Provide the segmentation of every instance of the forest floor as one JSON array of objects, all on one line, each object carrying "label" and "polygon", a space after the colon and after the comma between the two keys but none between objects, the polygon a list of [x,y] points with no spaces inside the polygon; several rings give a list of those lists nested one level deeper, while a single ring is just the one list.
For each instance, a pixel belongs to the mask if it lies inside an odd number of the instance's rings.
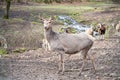
[{"label": "forest floor", "polygon": [[[2,35],[7,39],[8,43],[8,47],[13,49],[18,47],[31,47],[37,50],[31,50],[30,50],[23,53],[12,53],[5,55],[0,56],[0,80],[120,80],[120,37],[119,32],[116,37],[116,35],[110,36],[110,38],[106,40],[99,40],[95,41],[93,46],[89,54],[93,56],[95,60],[96,68],[97,72],[94,75],[90,59],[85,65],[85,70],[83,71],[81,76],[78,76],[79,70],[82,64],[82,58],[80,53],[73,55],[69,58],[67,54],[65,56],[65,69],[66,71],[64,75],[60,74],[57,74],[58,68],[58,54],[53,52],[46,51],[41,48],[37,49],[36,49],[37,45],[37,48],[40,47],[40,44],[43,38],[43,29],[38,17],[39,13],[42,13],[43,16],[50,15],[68,15],[73,17],[78,17],[78,23],[79,21],[80,20],[85,21],[83,20],[102,22],[107,22],[112,23],[112,21],[116,23],[120,18],[120,9],[119,5],[102,4],[89,6],[85,7],[84,5],[80,4],[81,5],[78,4],[74,6],[70,4],[64,4],[64,6],[58,5],[47,5],[47,6],[43,4],[44,5],[27,5],[29,6],[23,5],[12,5],[11,8],[10,17],[11,15],[10,20],[2,20],[0,19],[0,35]],[[3,15],[3,10],[0,10],[0,17]],[[54,25],[54,29],[57,26],[57,30],[60,27],[57,25]],[[75,11],[75,16],[74,15],[73,11],[74,13]],[[80,13],[81,14],[76,14],[76,13]],[[82,10],[80,9],[84,9],[84,11]],[[114,34],[112,33],[110,32],[110,34]],[[74,69],[72,70],[69,69]]]},{"label": "forest floor", "polygon": [[[120,36],[114,36],[110,38],[110,39],[102,41],[100,40],[95,41],[93,46],[91,50],[88,54],[92,55],[94,57],[95,61],[96,70],[97,70],[96,74],[94,74],[94,69],[93,71],[92,66],[90,60],[88,60],[85,66],[85,70],[83,71],[81,76],[78,76],[79,70],[82,64],[82,58],[80,54],[80,53],[73,55],[69,58],[67,54],[65,56],[65,67],[66,73],[65,71],[64,75],[60,74],[57,74],[58,68],[58,54],[57,54],[53,52],[46,51],[42,49],[32,50],[19,54],[11,54],[4,56],[3,55],[0,59],[0,80],[120,80]],[[71,69],[73,70],[70,70]],[[97,79],[98,78],[100,79]]]}]

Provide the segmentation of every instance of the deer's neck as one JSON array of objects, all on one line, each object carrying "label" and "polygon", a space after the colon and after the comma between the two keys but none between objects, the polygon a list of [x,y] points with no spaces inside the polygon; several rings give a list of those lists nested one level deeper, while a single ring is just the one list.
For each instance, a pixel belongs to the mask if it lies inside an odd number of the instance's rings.
[{"label": "deer's neck", "polygon": [[45,30],[45,36],[49,43],[52,39],[53,39],[56,34],[52,29],[53,28],[49,28],[51,29]]}]

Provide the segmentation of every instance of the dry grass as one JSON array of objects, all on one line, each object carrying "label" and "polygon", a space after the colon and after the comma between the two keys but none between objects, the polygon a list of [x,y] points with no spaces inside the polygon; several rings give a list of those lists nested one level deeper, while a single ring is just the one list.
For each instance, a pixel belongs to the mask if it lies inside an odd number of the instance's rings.
[{"label": "dry grass", "polygon": [[41,40],[43,37],[43,27],[42,29],[41,24],[36,24],[26,21],[17,20],[12,19],[10,20],[5,21],[7,20],[1,20],[0,23],[0,32],[1,32],[0,34],[4,36],[6,39],[8,43],[8,48],[10,49],[14,49],[22,47],[25,48],[29,49],[33,48],[37,48],[41,47],[41,41],[43,40]]}]

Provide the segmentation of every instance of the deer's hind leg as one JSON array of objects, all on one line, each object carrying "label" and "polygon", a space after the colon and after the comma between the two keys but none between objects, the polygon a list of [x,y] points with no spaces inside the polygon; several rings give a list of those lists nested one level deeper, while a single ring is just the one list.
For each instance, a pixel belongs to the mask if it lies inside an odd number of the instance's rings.
[{"label": "deer's hind leg", "polygon": [[88,50],[82,50],[82,53],[81,53],[83,56],[83,60],[82,67],[81,67],[79,75],[81,75],[82,72],[84,68],[87,58],[87,55],[89,57],[92,63],[94,71],[95,74],[96,72],[94,60],[92,56],[88,55]]},{"label": "deer's hind leg", "polygon": [[92,63],[94,71],[95,74],[96,72],[95,64],[94,61],[95,63],[93,56],[88,55],[88,56],[90,59]]}]

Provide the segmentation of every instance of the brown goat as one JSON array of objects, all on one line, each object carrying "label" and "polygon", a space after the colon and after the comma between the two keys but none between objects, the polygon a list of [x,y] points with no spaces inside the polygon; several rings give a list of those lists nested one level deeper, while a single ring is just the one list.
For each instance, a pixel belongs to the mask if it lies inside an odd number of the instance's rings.
[{"label": "brown goat", "polygon": [[100,39],[104,39],[104,37],[106,30],[106,25],[104,24],[99,23],[96,28],[97,28],[97,32],[99,33]]}]

